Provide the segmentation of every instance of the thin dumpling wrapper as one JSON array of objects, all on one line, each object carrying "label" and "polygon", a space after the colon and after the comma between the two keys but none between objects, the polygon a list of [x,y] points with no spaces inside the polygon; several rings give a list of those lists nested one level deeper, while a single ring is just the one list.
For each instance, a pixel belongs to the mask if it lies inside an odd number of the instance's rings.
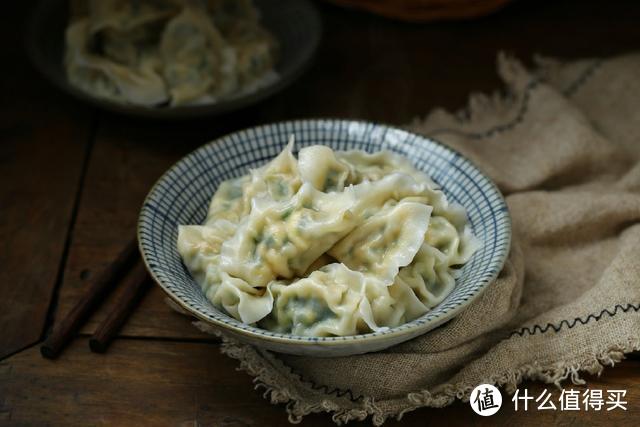
[{"label": "thin dumpling wrapper", "polygon": [[245,205],[245,197],[244,199],[245,188],[251,179],[247,176],[226,180],[220,184],[211,201],[209,206],[206,223],[212,222],[222,218],[233,222],[238,223],[244,215]]},{"label": "thin dumpling wrapper", "polygon": [[452,291],[455,285],[455,278],[448,264],[448,260],[446,255],[430,245],[425,243],[418,252],[412,263],[400,270],[395,282],[400,281],[408,285],[414,292],[423,304],[431,308],[443,301],[446,296]]},{"label": "thin dumpling wrapper", "polygon": [[413,320],[421,316],[429,311],[430,307],[424,303],[410,286],[399,277],[396,277],[396,279],[392,285],[388,287],[389,294],[394,299],[395,317],[392,322],[387,321],[386,325],[393,326],[400,325]]},{"label": "thin dumpling wrapper", "polygon": [[293,146],[295,141],[292,135],[287,145],[278,156],[264,166],[250,170],[250,181],[244,188],[243,199],[244,215],[248,214],[251,204],[253,198],[262,193],[267,193],[274,201],[286,201],[291,199],[298,191],[302,183],[298,169],[298,162],[293,153]]},{"label": "thin dumpling wrapper", "polygon": [[352,269],[373,275],[387,286],[392,283],[400,268],[410,263],[424,242],[424,237],[428,227],[431,207],[418,203],[402,201],[396,205],[384,211],[369,217],[363,224],[356,228],[328,251],[328,254]]},{"label": "thin dumpling wrapper", "polygon": [[67,46],[65,61],[68,77],[70,82],[91,94],[115,100],[125,100],[129,102],[144,105],[157,105],[167,101],[167,95],[162,78],[151,68],[145,68],[135,69],[118,64],[92,54],[88,50],[89,41],[88,24],[87,20],[79,20],[68,27],[66,34]]},{"label": "thin dumpling wrapper", "polygon": [[349,184],[357,184],[364,182],[377,181],[393,173],[403,173],[409,175],[418,182],[423,183],[433,189],[439,188],[426,174],[416,169],[409,160],[395,153],[388,151],[381,151],[374,153],[369,153],[358,150],[350,150],[352,151],[336,152],[336,157],[342,161],[350,165],[355,172],[350,177]]},{"label": "thin dumpling wrapper", "polygon": [[228,47],[225,42],[208,17],[198,8],[185,7],[180,14],[171,19],[166,26],[161,38],[160,49],[164,64],[164,77],[170,89],[172,105],[177,105],[200,102],[203,97],[211,97],[209,93],[214,86],[221,84],[225,70],[224,64],[230,58],[222,57],[228,54]]},{"label": "thin dumpling wrapper", "polygon": [[380,180],[371,182],[366,181],[346,188],[344,193],[351,193],[359,201],[353,210],[356,215],[362,215],[366,218],[377,212],[384,206],[392,201],[399,201],[408,198],[414,198],[411,200],[425,204],[430,204],[429,201],[435,197],[438,197],[437,192],[429,187],[424,183],[417,182],[414,178],[409,175],[402,173],[393,173],[383,177]]},{"label": "thin dumpling wrapper", "polygon": [[479,247],[479,242],[473,235],[468,226],[462,225],[459,229],[451,222],[446,218],[442,216],[432,216],[429,228],[425,236],[425,242],[438,250],[444,254],[447,260],[447,267],[465,264],[471,256]]},{"label": "thin dumpling wrapper", "polygon": [[323,253],[309,266],[302,276],[307,277],[312,273],[328,265],[336,262],[336,260],[330,256],[325,253]]},{"label": "thin dumpling wrapper", "polygon": [[396,277],[394,282],[391,286],[384,285],[378,280],[372,277],[368,276],[366,291],[366,296],[361,307],[367,307],[366,310],[370,313],[372,320],[366,322],[370,329],[374,331],[384,328],[395,327],[401,325],[418,317],[427,312],[429,308],[419,299],[413,289]]},{"label": "thin dumpling wrapper", "polygon": [[[220,220],[207,226],[191,225],[180,225],[178,228],[177,249],[187,268],[194,278],[204,289],[211,285],[212,278],[206,276],[217,271],[219,253],[223,242],[234,234],[236,227],[234,224],[224,220]],[[217,273],[216,278],[212,280],[217,282]]]},{"label": "thin dumpling wrapper", "polygon": [[298,156],[298,162],[299,172],[302,180],[311,184],[315,188],[323,192],[329,192],[342,191],[352,171],[349,165],[337,159],[333,151],[329,147],[318,145],[314,145],[300,150]]},{"label": "thin dumpling wrapper", "polygon": [[116,85],[101,68],[99,59],[90,54],[88,50],[90,41],[89,24],[87,18],[82,18],[69,25],[66,30],[65,35],[66,42],[65,59],[65,65],[68,81],[84,91],[100,97],[114,100],[123,101],[124,99]]},{"label": "thin dumpling wrapper", "polygon": [[293,139],[291,139],[283,151],[274,159],[262,167],[251,170],[250,174],[228,180],[220,184],[210,203],[207,216],[207,222],[223,218],[237,223],[250,213],[253,199],[265,192],[275,201],[290,200],[300,187],[301,181],[298,172],[297,161],[292,153]]},{"label": "thin dumpling wrapper", "polygon": [[219,220],[210,225],[204,226],[179,226],[178,241],[178,251],[191,274],[213,304],[222,308],[234,317],[246,323],[254,323],[263,317],[272,310],[273,299],[270,291],[253,287],[241,279],[233,278],[219,269],[220,251],[223,242],[235,233],[236,225],[226,220]]},{"label": "thin dumpling wrapper", "polygon": [[246,324],[252,324],[257,322],[269,314],[273,308],[273,296],[270,289],[265,287],[259,288],[253,287],[243,280],[238,278],[232,277],[222,271],[222,280],[219,286],[210,288],[206,296],[211,300],[213,304],[221,307],[232,316]]},{"label": "thin dumpling wrapper", "polygon": [[260,323],[263,327],[283,333],[306,336],[338,336],[351,335],[378,329],[366,297],[366,277],[360,273],[352,271],[342,264],[334,263],[315,271],[307,277],[286,285],[277,283],[271,286],[275,300],[273,312]]},{"label": "thin dumpling wrapper", "polygon": [[[328,148],[308,147],[301,150],[297,161],[293,155],[293,140],[275,159],[244,177],[221,183],[210,205],[205,227],[224,225],[230,232],[219,231],[213,245],[202,229],[188,229],[179,248],[185,263],[202,285],[208,299],[235,318],[276,332],[308,336],[343,336],[382,330],[400,325],[417,318],[442,301],[453,289],[460,265],[468,261],[479,244],[471,232],[464,210],[454,203],[449,203],[443,193],[428,178],[424,178],[407,163],[396,169],[387,167],[389,163],[400,164],[391,156],[356,158],[355,162],[369,163],[368,175],[354,178],[353,165]],[[335,183],[327,184],[329,172],[335,169]],[[195,243],[203,241],[205,248],[194,249]]]},{"label": "thin dumpling wrapper", "polygon": [[317,191],[310,184],[305,183],[291,200],[286,202],[277,202],[267,196],[257,197],[253,200],[251,212],[240,224],[235,236],[223,244],[221,266],[224,270],[235,277],[239,277],[257,286],[264,286],[276,277],[289,278],[303,274],[312,263],[357,225],[356,219],[349,210],[356,201],[347,193],[331,195]]}]

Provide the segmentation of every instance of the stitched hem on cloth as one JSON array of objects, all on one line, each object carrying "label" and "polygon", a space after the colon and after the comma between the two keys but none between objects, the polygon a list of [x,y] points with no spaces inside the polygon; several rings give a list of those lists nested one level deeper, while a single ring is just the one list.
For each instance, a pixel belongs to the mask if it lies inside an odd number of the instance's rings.
[{"label": "stitched hem on cloth", "polygon": [[[214,333],[223,339],[222,352],[228,356],[240,361],[240,369],[252,376],[256,389],[264,389],[263,397],[273,404],[286,404],[289,421],[294,424],[301,422],[303,417],[310,414],[323,412],[332,413],[332,420],[339,425],[355,420],[361,421],[371,416],[373,425],[380,426],[391,416],[399,420],[407,413],[422,407],[443,407],[452,403],[457,399],[467,401],[474,386],[462,383],[448,385],[442,391],[433,393],[428,390],[407,394],[406,398],[409,405],[400,412],[380,410],[372,397],[363,397],[358,408],[345,408],[330,399],[324,399],[313,404],[306,403],[285,385],[280,380],[264,363],[264,359],[257,355],[253,348],[226,339],[216,331]],[[548,364],[526,364],[515,370],[488,378],[486,383],[505,388],[511,394],[523,380],[535,380],[554,384],[559,387],[562,382],[569,379],[575,384],[586,384],[580,376],[581,371],[598,376],[606,366],[612,367],[617,363],[624,359],[624,354],[640,350],[640,338],[630,339],[626,342],[614,344],[594,355],[570,362],[560,362]]]},{"label": "stitched hem on cloth", "polygon": [[[381,409],[372,397],[354,396],[351,390],[330,389],[303,378],[280,360],[250,346],[243,345],[227,338],[220,332],[200,322],[194,322],[198,328],[221,337],[223,342],[221,349],[224,354],[240,361],[240,369],[253,376],[256,389],[264,389],[264,397],[274,404],[285,404],[290,423],[299,423],[305,415],[322,412],[332,413],[332,420],[339,425],[352,420],[363,420],[371,415],[374,426],[380,426],[390,417],[400,419],[407,413],[421,407],[445,407],[457,399],[466,400],[475,385],[460,383],[446,385],[436,392],[427,390],[410,393],[405,396],[407,405],[402,411]],[[476,94],[471,96],[467,107],[456,114],[450,114],[438,109],[422,121],[415,121],[409,128],[415,130],[418,126],[429,136],[444,133],[456,133],[475,139],[481,139],[513,129],[521,123],[526,115],[531,95],[544,80],[545,69],[556,65],[549,62],[541,65],[538,76],[534,77],[516,60],[500,54],[498,58],[499,71],[509,90],[508,94]],[[569,379],[575,384],[585,384],[579,373],[600,374],[606,366],[613,366],[624,358],[624,354],[640,350],[640,337],[634,335],[625,341],[609,344],[589,355],[577,357],[573,360],[542,364],[538,363],[525,364],[515,369],[488,378],[484,381],[504,388],[511,394],[523,380],[539,380],[559,386],[564,381]],[[599,315],[590,315],[584,322],[580,319],[564,320],[558,326],[558,331],[553,325],[537,326],[530,330],[515,331],[509,338],[533,331],[541,334],[550,331],[558,332],[564,321],[571,327],[588,323],[592,319],[598,320],[606,311],[611,316],[638,312],[634,305],[633,310],[618,310],[617,306],[612,314],[603,308]],[[596,59],[563,91],[566,96],[573,96],[598,70],[604,62]],[[496,123],[479,132],[474,129],[474,123],[492,123],[491,116],[504,117],[504,113],[513,118],[503,123]],[[432,118],[442,119],[452,127],[428,130]],[[307,399],[298,393],[306,388],[309,392],[325,394],[326,398]],[[303,389],[295,390],[294,383],[303,384]],[[286,370],[288,375],[281,376],[280,369]]]}]

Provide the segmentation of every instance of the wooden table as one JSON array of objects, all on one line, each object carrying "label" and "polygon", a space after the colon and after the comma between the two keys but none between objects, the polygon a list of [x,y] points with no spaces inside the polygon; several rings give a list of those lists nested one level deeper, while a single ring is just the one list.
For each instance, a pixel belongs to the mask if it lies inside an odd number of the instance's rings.
[{"label": "wooden table", "polygon": [[[288,90],[252,108],[227,116],[180,123],[141,121],[97,111],[54,90],[31,69],[22,52],[22,22],[30,2],[7,2],[0,24],[3,72],[0,102],[0,239],[0,424],[150,424],[238,426],[286,424],[285,408],[268,404],[253,387],[250,377],[236,370],[238,363],[219,354],[217,341],[192,327],[188,319],[169,310],[158,287],[148,293],[107,354],[101,356],[88,352],[87,339],[104,315],[104,309],[93,315],[81,334],[56,362],[42,359],[37,348],[44,335],[77,298],[88,279],[98,272],[134,232],[139,207],[150,186],[167,167],[194,148],[225,133],[245,127],[278,120],[307,117],[344,117],[403,124],[437,106],[457,108],[463,105],[470,91],[489,91],[500,87],[494,68],[495,54],[502,49],[528,61],[535,52],[568,58],[612,55],[640,47],[640,2],[541,1],[519,1],[494,16],[472,22],[407,25],[319,3],[325,25],[325,37],[313,67]],[[403,425],[425,425],[430,422],[491,425],[497,422],[577,424],[632,424],[640,410],[640,360],[635,356],[591,380],[591,388],[627,388],[629,411],[560,413],[504,409],[496,416],[483,420],[461,402],[443,410],[421,409],[404,417]],[[330,422],[326,414],[307,417],[302,425],[324,425]],[[105,303],[107,310],[117,294]]]}]

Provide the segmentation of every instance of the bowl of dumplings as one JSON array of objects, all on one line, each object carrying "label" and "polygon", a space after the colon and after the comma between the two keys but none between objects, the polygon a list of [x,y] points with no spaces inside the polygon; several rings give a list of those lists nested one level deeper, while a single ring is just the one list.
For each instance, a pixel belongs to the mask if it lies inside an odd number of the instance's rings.
[{"label": "bowl of dumplings", "polygon": [[175,164],[154,184],[143,205],[138,222],[138,239],[144,262],[155,281],[178,305],[226,337],[278,352],[323,357],[344,356],[382,350],[421,335],[452,319],[494,282],[508,255],[511,233],[510,218],[504,199],[495,185],[464,156],[432,140],[400,129],[372,123],[342,120],[301,120],[266,125],[230,134],[199,148]]},{"label": "bowl of dumplings", "polygon": [[233,111],[256,103],[283,89],[301,75],[311,61],[320,42],[322,28],[318,13],[309,0],[41,0],[33,11],[27,34],[27,48],[30,57],[42,74],[63,91],[101,108],[129,115],[163,119],[204,117]]}]

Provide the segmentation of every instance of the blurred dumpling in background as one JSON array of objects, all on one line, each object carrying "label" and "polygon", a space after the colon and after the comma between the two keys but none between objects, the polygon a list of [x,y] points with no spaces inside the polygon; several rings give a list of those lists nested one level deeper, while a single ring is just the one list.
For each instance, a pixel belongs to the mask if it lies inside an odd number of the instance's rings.
[{"label": "blurred dumpling in background", "polygon": [[274,68],[277,43],[271,34],[260,25],[258,12],[250,0],[87,0],[73,2],[72,18],[66,33],[65,65],[69,81],[82,90],[92,95],[120,102],[149,106],[173,106],[211,103],[254,91],[276,79]]},{"label": "blurred dumpling in background", "polygon": [[81,20],[71,25],[66,31],[67,47],[65,60],[68,78],[78,88],[95,96],[142,105],[158,105],[166,102],[168,97],[164,81],[154,68],[153,63],[145,63],[136,67],[132,67],[110,60],[91,52],[91,43],[87,20]]},{"label": "blurred dumpling in background", "polygon": [[[233,71],[235,60],[234,56],[220,34],[211,23],[204,11],[193,8],[185,8],[182,12],[171,20],[167,25],[162,35],[160,46],[161,57],[164,65],[163,72],[164,77],[169,87],[172,105],[176,105],[212,101],[211,93],[215,88],[223,93],[231,93],[236,87],[235,78]],[[224,73],[225,64],[228,68]]]}]

